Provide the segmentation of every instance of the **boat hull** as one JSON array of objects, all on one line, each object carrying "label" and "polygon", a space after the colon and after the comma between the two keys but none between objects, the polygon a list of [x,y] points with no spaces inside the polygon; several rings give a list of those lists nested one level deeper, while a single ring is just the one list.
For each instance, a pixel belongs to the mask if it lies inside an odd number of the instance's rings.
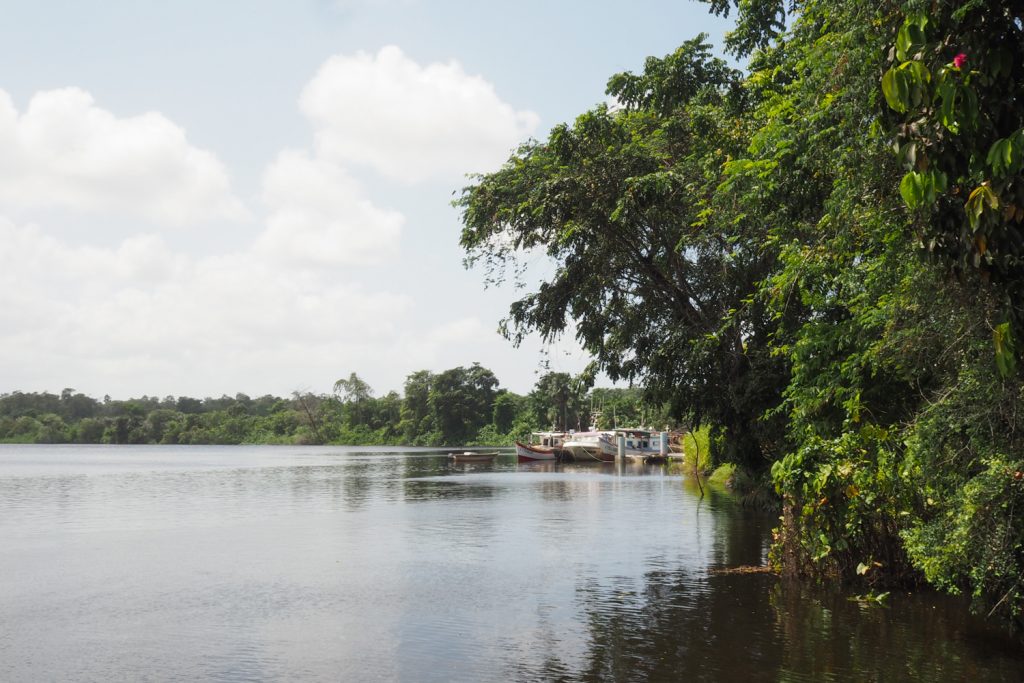
[{"label": "boat hull", "polygon": [[519,462],[547,461],[552,461],[556,460],[558,456],[556,451],[562,450],[551,447],[527,445],[517,441],[515,442],[517,457]]},{"label": "boat hull", "polygon": [[498,454],[497,452],[489,453],[465,452],[460,453],[450,453],[449,457],[456,462],[490,462],[494,460]]},{"label": "boat hull", "polygon": [[614,451],[610,452],[602,445],[600,441],[575,441],[563,443],[563,449],[572,455],[573,459],[577,462],[591,462],[595,461],[604,462],[612,462],[616,459]]}]

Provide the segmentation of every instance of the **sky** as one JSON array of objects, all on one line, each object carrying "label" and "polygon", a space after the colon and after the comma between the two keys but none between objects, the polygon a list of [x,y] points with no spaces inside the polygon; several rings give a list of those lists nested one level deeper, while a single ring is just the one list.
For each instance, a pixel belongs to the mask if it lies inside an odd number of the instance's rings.
[{"label": "sky", "polygon": [[[458,239],[462,223],[451,202],[471,174],[496,170],[526,138],[543,139],[551,128],[603,102],[606,79],[617,71],[641,71],[646,55],[663,56],[702,31],[717,46],[730,26],[690,0],[468,2],[461,0],[41,0],[7,4],[0,28],[0,276],[0,392],[76,390],[97,397],[264,395],[330,391],[335,381],[356,371],[379,395],[401,388],[409,373],[482,363],[510,390],[526,394],[544,370],[577,373],[589,360],[570,336],[547,344],[533,337],[517,348],[498,334],[497,325],[520,290],[484,287],[484,272],[464,269]],[[538,260],[531,271],[539,278],[555,266]]]}]

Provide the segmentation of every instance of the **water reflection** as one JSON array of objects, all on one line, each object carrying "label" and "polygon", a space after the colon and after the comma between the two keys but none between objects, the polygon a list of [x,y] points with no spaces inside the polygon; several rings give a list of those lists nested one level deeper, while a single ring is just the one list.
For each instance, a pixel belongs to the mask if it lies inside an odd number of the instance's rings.
[{"label": "water reflection", "polygon": [[517,464],[510,455],[485,464],[456,464],[436,450],[324,449],[28,449],[0,447],[0,614],[17,628],[0,629],[0,680],[307,680],[512,681],[845,680],[1021,680],[1024,662],[1017,643],[998,638],[967,617],[963,602],[926,596],[893,596],[890,607],[867,610],[838,593],[816,591],[766,575],[719,573],[719,569],[762,563],[774,518],[743,507],[726,492],[699,489],[670,467],[635,465]]},{"label": "water reflection", "polygon": [[[963,603],[930,596],[901,597],[889,608],[864,609],[840,593],[817,592],[764,575],[706,575],[681,570],[648,573],[639,587],[623,576],[609,581],[583,581],[576,590],[586,629],[578,635],[587,645],[580,661],[557,646],[558,638],[546,639],[528,665],[521,649],[505,662],[505,677],[515,680],[602,681],[724,681],[936,681],[965,680],[1019,681],[1024,668],[1019,642],[982,627],[966,614]],[[774,620],[776,629],[763,628]],[[563,640],[578,634],[560,634]]]},{"label": "water reflection", "polygon": [[379,463],[369,460],[359,460],[346,463],[338,474],[344,496],[343,500],[346,508],[350,511],[357,511],[376,494],[377,472],[378,468],[386,467],[387,460]]},{"label": "water reflection", "polygon": [[895,594],[884,607],[850,600],[849,596],[835,591],[813,590],[801,584],[783,582],[773,588],[769,595],[781,641],[780,680],[843,680],[858,674],[864,680],[913,680],[917,681],[990,680],[1020,681],[1022,671],[1020,642],[968,615],[963,601],[932,594]]}]

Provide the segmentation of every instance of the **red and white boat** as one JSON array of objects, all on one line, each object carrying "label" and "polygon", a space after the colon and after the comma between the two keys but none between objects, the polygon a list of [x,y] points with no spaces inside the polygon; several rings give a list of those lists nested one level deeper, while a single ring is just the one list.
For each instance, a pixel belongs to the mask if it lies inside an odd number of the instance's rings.
[{"label": "red and white boat", "polygon": [[517,440],[515,444],[517,456],[519,462],[545,461],[553,461],[557,459],[556,449],[551,447],[525,444]]},{"label": "red and white boat", "polygon": [[531,444],[525,444],[519,441],[515,441],[518,462],[547,461],[555,461],[563,451],[562,446],[566,434],[562,432],[536,432],[531,435]]}]

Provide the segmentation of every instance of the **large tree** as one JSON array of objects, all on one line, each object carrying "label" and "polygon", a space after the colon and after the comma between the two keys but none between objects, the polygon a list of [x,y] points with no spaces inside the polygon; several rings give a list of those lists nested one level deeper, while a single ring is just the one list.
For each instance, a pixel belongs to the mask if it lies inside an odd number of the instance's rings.
[{"label": "large tree", "polygon": [[401,406],[399,430],[402,434],[406,443],[413,444],[423,437],[433,432],[435,427],[430,401],[430,391],[435,376],[429,371],[423,370],[410,374],[406,379],[404,386],[404,395]]},{"label": "large tree", "polygon": [[337,379],[333,387],[335,396],[342,404],[346,421],[350,426],[370,424],[373,410],[372,402],[374,393],[371,387],[353,371],[348,378]]},{"label": "large tree", "polygon": [[939,587],[972,594],[978,606],[1024,624],[1024,514],[1024,385],[1018,371],[1024,322],[1024,3],[1018,0],[863,3],[859,0],[709,0],[714,12],[737,14],[737,28],[726,41],[736,55],[751,57],[745,78],[710,56],[702,40],[691,41],[665,59],[649,59],[642,74],[613,76],[608,89],[620,105],[593,109],[540,142],[527,142],[499,172],[478,178],[461,196],[467,261],[498,269],[517,255],[544,250],[556,263],[555,275],[513,305],[505,327],[513,340],[532,330],[554,337],[575,321],[579,339],[609,376],[639,381],[656,402],[667,401],[679,414],[723,428],[733,449],[725,457],[759,468],[769,465],[785,511],[775,556],[788,571],[881,581],[926,579]]},{"label": "large tree", "polygon": [[466,443],[478,433],[480,429],[492,422],[493,407],[498,381],[490,370],[475,363],[468,368],[461,366],[444,371],[433,376],[429,396],[431,410],[443,444],[448,445],[461,445]]},{"label": "large tree", "polygon": [[793,3],[790,28],[778,36],[770,22],[756,22],[782,5],[772,0],[738,2],[743,31],[761,30],[747,83],[758,90],[754,130],[747,153],[730,165],[726,187],[742,189],[744,208],[768,221],[768,239],[782,245],[773,275],[763,280],[759,295],[781,317],[798,307],[799,325],[779,325],[773,352],[789,357],[792,370],[784,406],[791,446],[773,469],[776,484],[785,501],[780,556],[788,570],[882,581],[923,576],[936,586],[973,595],[979,607],[1024,623],[1024,517],[1024,434],[1017,417],[1024,405],[1021,379],[1016,372],[1024,279],[1021,233],[1024,156],[1024,4],[1019,1],[864,3],[853,0]]},{"label": "large tree", "polygon": [[536,424],[561,431],[586,429],[589,424],[590,417],[584,405],[585,386],[567,373],[547,372],[538,379],[530,396],[534,411]]},{"label": "large tree", "polygon": [[727,224],[717,220],[715,192],[729,157],[744,150],[746,99],[738,72],[713,55],[703,35],[663,59],[648,58],[642,74],[621,73],[610,80],[608,91],[619,103],[615,107],[599,106],[566,125],[556,126],[545,141],[524,143],[500,171],[476,178],[457,201],[464,223],[461,240],[469,264],[485,263],[492,278],[524,254],[543,249],[557,267],[553,276],[512,305],[503,329],[516,342],[533,330],[554,338],[574,323],[578,339],[611,378],[640,382],[652,402],[664,403],[696,425],[706,420],[724,430],[731,448],[730,458],[764,470],[781,434],[777,424],[761,419],[777,402],[786,377],[786,363],[767,352],[775,323],[751,294],[769,272],[775,256],[757,220],[731,213]]}]

